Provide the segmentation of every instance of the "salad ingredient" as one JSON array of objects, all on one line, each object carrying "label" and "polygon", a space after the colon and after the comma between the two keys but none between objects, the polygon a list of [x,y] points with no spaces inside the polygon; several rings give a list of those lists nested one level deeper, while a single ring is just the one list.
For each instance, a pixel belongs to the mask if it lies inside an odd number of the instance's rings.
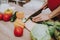
[{"label": "salad ingredient", "polygon": [[50,40],[51,38],[48,30],[48,26],[43,24],[36,24],[32,29],[30,33],[31,35],[32,40]]},{"label": "salad ingredient", "polygon": [[10,21],[13,22],[16,20],[16,13],[18,12],[15,12],[11,18]]},{"label": "salad ingredient", "polygon": [[4,19],[3,18],[3,14],[1,12],[0,14],[0,20]]},{"label": "salad ingredient", "polygon": [[16,16],[18,19],[23,19],[24,17],[24,12],[18,12],[17,11]]},{"label": "salad ingredient", "polygon": [[21,37],[23,34],[23,28],[19,26],[17,27],[15,27],[14,31],[14,35],[17,37]]},{"label": "salad ingredient", "polygon": [[9,21],[11,17],[10,15],[6,14],[3,15],[3,20],[5,21]]},{"label": "salad ingredient", "polygon": [[6,9],[4,13],[6,14],[9,14],[11,17],[13,13],[12,9],[8,9],[7,10]]}]

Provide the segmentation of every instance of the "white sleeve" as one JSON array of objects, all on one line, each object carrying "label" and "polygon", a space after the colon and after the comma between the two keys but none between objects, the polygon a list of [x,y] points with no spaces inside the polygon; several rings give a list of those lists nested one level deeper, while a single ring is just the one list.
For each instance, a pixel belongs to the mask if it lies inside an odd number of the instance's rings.
[{"label": "white sleeve", "polygon": [[51,12],[52,11],[48,8],[44,10],[42,10],[42,14],[50,14]]}]

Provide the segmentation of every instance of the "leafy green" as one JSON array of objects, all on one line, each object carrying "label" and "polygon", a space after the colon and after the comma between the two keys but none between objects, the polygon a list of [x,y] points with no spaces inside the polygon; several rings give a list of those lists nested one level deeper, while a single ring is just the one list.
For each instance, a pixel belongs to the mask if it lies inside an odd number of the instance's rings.
[{"label": "leafy green", "polygon": [[47,21],[43,23],[47,25],[49,26],[53,26],[54,25],[54,21]]},{"label": "leafy green", "polygon": [[51,38],[48,30],[48,26],[43,24],[37,24],[32,28],[31,33],[32,36],[31,36],[33,40],[50,40]]},{"label": "leafy green", "polygon": [[[52,37],[55,36],[57,40],[60,40],[60,22],[59,21],[44,21],[44,22],[42,22],[42,24],[37,24],[32,28],[31,32],[33,40],[49,40],[50,36]],[[46,32],[46,34],[44,32]],[[43,35],[45,35],[44,37]],[[41,27],[43,27],[41,28]],[[49,35],[51,35],[49,36]],[[44,30],[43,29],[44,29]],[[42,30],[43,30],[43,31]],[[47,30],[47,31],[46,31]],[[44,33],[44,34],[43,34]]]},{"label": "leafy green", "polygon": [[56,29],[52,26],[49,27],[49,32],[51,36],[51,38],[54,34],[55,30]]}]

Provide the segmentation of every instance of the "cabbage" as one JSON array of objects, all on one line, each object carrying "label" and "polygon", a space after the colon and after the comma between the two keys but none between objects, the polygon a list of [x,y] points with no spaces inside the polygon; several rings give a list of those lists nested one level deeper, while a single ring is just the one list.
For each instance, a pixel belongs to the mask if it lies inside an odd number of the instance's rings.
[{"label": "cabbage", "polygon": [[48,30],[48,26],[43,24],[36,24],[32,29],[30,33],[32,40],[50,40],[51,38]]}]

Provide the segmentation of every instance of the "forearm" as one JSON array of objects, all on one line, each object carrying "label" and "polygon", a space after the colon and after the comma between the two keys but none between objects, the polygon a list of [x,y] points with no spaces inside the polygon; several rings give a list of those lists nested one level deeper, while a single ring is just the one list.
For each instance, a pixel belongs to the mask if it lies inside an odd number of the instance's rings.
[{"label": "forearm", "polygon": [[45,2],[41,8],[42,9],[47,6],[47,2]]},{"label": "forearm", "polygon": [[50,13],[50,18],[52,18],[60,14],[60,5],[59,7],[54,10],[54,11]]}]

